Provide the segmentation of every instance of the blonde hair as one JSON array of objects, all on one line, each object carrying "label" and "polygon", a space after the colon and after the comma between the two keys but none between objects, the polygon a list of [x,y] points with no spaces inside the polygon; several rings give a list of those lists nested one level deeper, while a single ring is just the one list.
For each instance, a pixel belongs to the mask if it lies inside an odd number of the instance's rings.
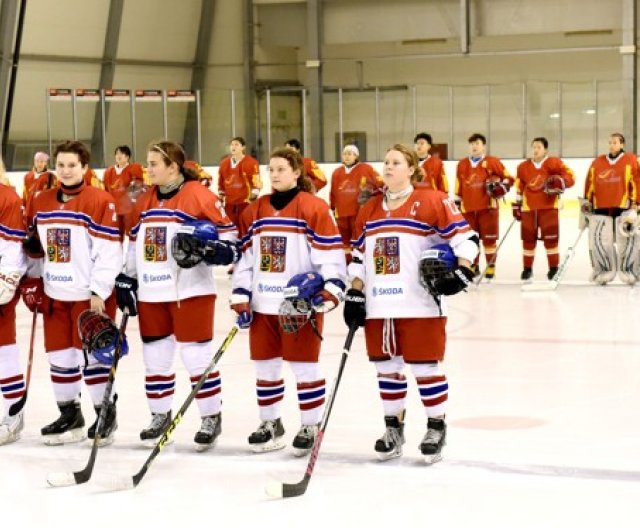
[{"label": "blonde hair", "polygon": [[414,150],[402,144],[395,144],[386,151],[396,151],[401,153],[404,157],[407,162],[408,166],[414,170],[411,176],[411,182],[413,183],[421,180],[421,170],[419,165],[419,161],[417,155]]}]

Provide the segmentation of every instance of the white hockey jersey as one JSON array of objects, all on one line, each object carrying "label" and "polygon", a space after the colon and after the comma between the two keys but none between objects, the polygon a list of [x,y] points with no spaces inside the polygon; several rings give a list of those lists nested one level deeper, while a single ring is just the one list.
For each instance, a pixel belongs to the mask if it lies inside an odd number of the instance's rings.
[{"label": "white hockey jersey", "polygon": [[216,287],[211,266],[201,263],[189,269],[180,269],[171,253],[171,243],[180,224],[186,221],[209,220],[216,225],[220,240],[237,241],[237,229],[227,216],[220,201],[216,195],[196,181],[188,181],[174,194],[167,198],[160,197],[155,185],[138,198],[132,219],[132,228],[129,235],[130,241],[127,257],[126,274],[132,277],[137,277],[139,285],[138,296],[139,300],[147,302],[167,302],[216,293]]},{"label": "white hockey jersey", "polygon": [[277,314],[283,299],[283,290],[290,278],[297,274],[312,271],[320,273],[324,280],[333,279],[345,282],[346,262],[340,235],[333,217],[326,202],[307,192],[299,192],[292,201],[281,210],[276,210],[271,204],[269,195],[263,196],[251,204],[242,214],[239,229],[242,236],[242,257],[236,266],[232,279],[233,293],[250,293],[252,310],[264,314]]},{"label": "white hockey jersey", "polygon": [[57,198],[61,190],[53,189],[43,191],[35,196],[29,206],[28,223],[35,226],[45,253],[42,269],[45,293],[55,300],[70,301],[89,300],[92,291],[105,300],[112,294],[116,276],[122,268],[123,259],[114,201],[108,193],[98,188],[85,186],[71,201],[63,202]]},{"label": "white hockey jersey", "polygon": [[6,272],[18,271],[22,276],[26,272],[27,263],[25,255],[22,249],[22,242],[26,235],[23,217],[22,201],[13,188],[0,183],[0,269]]},{"label": "white hockey jersey", "polygon": [[[360,278],[365,284],[367,318],[374,319],[436,317],[447,314],[445,297],[440,297],[440,308],[433,298],[421,285],[419,279],[419,259],[423,251],[437,244],[449,244],[456,255],[472,261],[477,251],[473,250],[474,243],[464,243],[475,234],[461,215],[453,201],[443,192],[432,190],[415,190],[401,207],[393,211],[387,209],[383,196],[375,197],[365,204],[357,216],[354,235],[352,242],[354,260],[349,266],[349,279]],[[456,250],[464,246],[463,254]]]}]

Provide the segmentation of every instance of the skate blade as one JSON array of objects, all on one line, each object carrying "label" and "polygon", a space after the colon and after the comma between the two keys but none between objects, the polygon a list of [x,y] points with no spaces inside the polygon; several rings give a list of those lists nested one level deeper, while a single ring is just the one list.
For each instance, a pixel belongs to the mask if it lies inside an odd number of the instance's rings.
[{"label": "skate blade", "polygon": [[285,446],[284,442],[279,439],[274,441],[270,441],[263,444],[251,444],[251,450],[255,453],[263,453],[283,449]]},{"label": "skate blade", "polygon": [[195,444],[197,453],[198,452],[204,452],[209,450],[215,447],[217,443],[217,439],[216,438],[213,442],[205,444],[198,443],[196,442]]},{"label": "skate blade", "polygon": [[13,443],[20,439],[20,433],[11,433],[6,436],[1,437],[0,440],[0,446],[2,445],[6,445],[12,443]]},{"label": "skate blade", "polygon": [[86,436],[82,427],[77,429],[73,429],[61,434],[43,435],[43,441],[45,445],[50,446],[54,446],[75,443],[81,442],[85,440]]},{"label": "skate blade", "polygon": [[430,455],[423,455],[424,457],[424,461],[427,465],[431,465],[441,461],[442,460],[442,456],[441,452],[436,454]]},{"label": "skate blade", "polygon": [[76,484],[76,482],[73,472],[52,472],[47,475],[46,480],[49,486],[54,487],[66,487],[71,486]]},{"label": "skate blade", "polygon": [[[155,448],[158,442],[161,438],[162,437],[158,437],[158,438],[142,440],[142,445],[147,448],[151,449]],[[165,443],[163,447],[165,447],[173,443],[173,439],[172,438],[168,438]]]},{"label": "skate blade", "polygon": [[376,453],[379,460],[380,461],[387,461],[392,459],[401,457],[403,453],[401,448],[400,450],[395,450],[389,453],[377,452]]},{"label": "skate blade", "polygon": [[312,448],[312,447],[306,449],[293,447],[293,449],[292,454],[297,457],[302,457],[306,456],[311,452]]},{"label": "skate blade", "polygon": [[[102,438],[102,436],[97,443],[98,447],[105,447],[111,445],[114,441],[114,436],[113,434],[106,438]],[[88,437],[87,439],[89,443],[93,443],[94,439],[95,438]]]}]

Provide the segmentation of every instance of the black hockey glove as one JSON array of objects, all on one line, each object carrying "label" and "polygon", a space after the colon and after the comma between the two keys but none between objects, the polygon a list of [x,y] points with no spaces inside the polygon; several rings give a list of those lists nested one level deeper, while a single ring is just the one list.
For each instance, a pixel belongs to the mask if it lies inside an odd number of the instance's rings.
[{"label": "black hockey glove", "polygon": [[366,298],[363,292],[353,288],[346,291],[344,302],[344,310],[343,314],[344,320],[347,326],[350,327],[354,324],[358,327],[364,327],[366,318],[366,308],[365,304]]},{"label": "black hockey glove", "polygon": [[474,276],[473,271],[464,266],[457,266],[444,276],[433,281],[433,287],[438,294],[447,296],[454,295],[467,288],[472,283]]},{"label": "black hockey glove", "polygon": [[240,257],[240,249],[238,244],[236,243],[224,240],[218,240],[208,243],[204,251],[204,256],[203,258],[206,264],[211,265],[227,265],[232,264],[238,261]]},{"label": "black hockey glove", "polygon": [[120,310],[123,311],[127,308],[130,316],[137,316],[137,299],[138,281],[134,278],[130,277],[121,272],[115,279],[116,301]]}]

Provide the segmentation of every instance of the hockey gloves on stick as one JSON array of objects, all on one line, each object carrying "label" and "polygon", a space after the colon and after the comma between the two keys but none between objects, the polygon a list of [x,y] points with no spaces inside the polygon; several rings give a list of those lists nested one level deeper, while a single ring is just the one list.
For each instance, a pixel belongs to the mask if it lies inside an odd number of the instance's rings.
[{"label": "hockey gloves on stick", "polygon": [[250,304],[251,297],[249,292],[245,290],[233,290],[230,300],[230,308],[235,311],[238,316],[237,321],[238,327],[241,329],[245,329],[249,328],[252,321],[252,312]]},{"label": "hockey gloves on stick", "polygon": [[137,316],[137,299],[138,281],[134,278],[129,277],[123,273],[121,273],[115,278],[116,301],[120,310],[124,312],[125,308],[128,308],[130,316]]},{"label": "hockey gloves on stick", "polygon": [[350,327],[354,324],[358,327],[362,327],[365,325],[366,315],[366,307],[365,303],[366,299],[365,295],[362,291],[352,288],[347,291],[345,296],[343,317],[347,326]]},{"label": "hockey gloves on stick", "polygon": [[31,312],[41,311],[39,307],[41,306],[44,300],[44,286],[42,278],[26,277],[20,285],[20,293],[25,304]]}]

